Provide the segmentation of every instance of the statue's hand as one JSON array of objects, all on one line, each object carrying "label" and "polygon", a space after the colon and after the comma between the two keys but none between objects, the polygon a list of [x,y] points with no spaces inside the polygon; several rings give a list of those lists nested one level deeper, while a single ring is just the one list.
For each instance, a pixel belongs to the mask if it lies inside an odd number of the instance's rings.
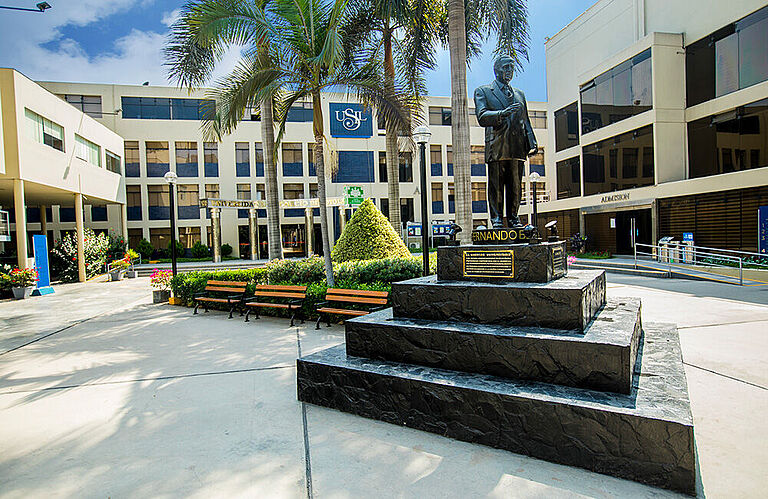
[{"label": "statue's hand", "polygon": [[511,105],[504,109],[501,113],[503,117],[508,117],[519,112],[522,108],[522,104],[516,103]]}]

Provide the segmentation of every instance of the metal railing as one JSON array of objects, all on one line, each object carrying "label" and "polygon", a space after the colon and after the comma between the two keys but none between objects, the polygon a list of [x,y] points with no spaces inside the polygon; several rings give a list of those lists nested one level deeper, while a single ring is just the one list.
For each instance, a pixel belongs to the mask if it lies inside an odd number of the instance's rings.
[{"label": "metal railing", "polygon": [[[638,257],[648,257],[652,260],[667,264],[667,271],[671,275],[673,267],[678,268],[686,268],[672,265],[676,263],[692,265],[699,264],[720,268],[739,268],[739,285],[744,285],[743,271],[745,258],[750,258],[749,265],[768,269],[768,258],[764,255],[757,253],[687,245],[676,243],[656,245],[637,243],[634,246],[634,268],[637,269],[638,263]],[[707,261],[707,259],[722,260],[733,263],[733,266],[720,264],[715,261]],[[766,263],[751,261],[755,256],[766,260]],[[639,250],[638,247],[647,248],[648,251]]]}]

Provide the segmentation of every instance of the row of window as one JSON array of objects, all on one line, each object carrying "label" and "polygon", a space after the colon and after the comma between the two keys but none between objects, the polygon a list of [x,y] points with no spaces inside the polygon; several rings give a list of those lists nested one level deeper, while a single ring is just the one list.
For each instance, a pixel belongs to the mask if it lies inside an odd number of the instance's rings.
[{"label": "row of window", "polygon": [[[450,126],[452,123],[452,109],[448,107],[430,106],[428,110],[429,122],[430,125],[435,125]],[[534,129],[546,129],[546,111],[530,110],[528,113],[531,124]],[[470,126],[480,127],[476,117],[476,113],[474,108],[469,108]],[[379,128],[384,128],[380,123]]]},{"label": "row of window", "polygon": [[[64,152],[65,148],[63,127],[35,113],[29,109],[25,109],[25,120],[27,136],[38,143],[44,144],[54,149]],[[97,167],[102,167],[102,147],[75,133],[75,156]],[[104,161],[106,169],[117,174],[121,174],[121,157],[105,149]]]}]

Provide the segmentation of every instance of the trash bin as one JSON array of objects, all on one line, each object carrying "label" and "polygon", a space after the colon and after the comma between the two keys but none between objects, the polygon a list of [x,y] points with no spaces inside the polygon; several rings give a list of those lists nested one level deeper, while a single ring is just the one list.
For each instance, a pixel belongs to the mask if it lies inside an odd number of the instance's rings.
[{"label": "trash bin", "polygon": [[659,239],[658,243],[659,249],[658,261],[666,263],[670,261],[670,242],[675,238],[671,237],[664,237]]}]

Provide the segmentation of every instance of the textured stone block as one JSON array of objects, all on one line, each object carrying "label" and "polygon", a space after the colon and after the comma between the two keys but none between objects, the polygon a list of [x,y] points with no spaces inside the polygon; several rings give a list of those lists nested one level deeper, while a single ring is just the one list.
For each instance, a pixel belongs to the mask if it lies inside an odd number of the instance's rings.
[{"label": "textured stone block", "polygon": [[604,271],[572,271],[566,276],[548,283],[532,283],[514,282],[501,284],[467,281],[452,281],[438,282],[435,275],[393,283],[391,297],[394,317],[516,326],[529,326],[582,331],[606,300],[605,277]]},{"label": "textured stone block", "polygon": [[640,300],[635,298],[617,298],[609,300],[583,334],[542,328],[516,327],[398,318],[392,318],[392,308],[346,321],[346,350],[348,355],[406,363],[474,373],[479,373],[629,394],[641,331]]},{"label": "textured stone block", "polygon": [[[567,271],[565,241],[559,242],[535,244],[482,245],[447,246],[438,248],[437,271],[437,277],[439,281],[475,281],[499,283],[512,282],[510,281],[545,283],[565,275]],[[511,250],[514,255],[514,274],[508,277],[480,276],[476,274],[466,275],[464,263],[465,259],[465,253],[493,251],[504,251]]]},{"label": "textured stone block", "polygon": [[644,328],[632,391],[628,396],[529,381],[523,381],[347,356],[343,344],[297,360],[297,386],[299,400],[379,420],[432,432],[448,437],[489,446],[691,494],[695,493],[696,469],[692,418],[676,326],[647,324]]}]

